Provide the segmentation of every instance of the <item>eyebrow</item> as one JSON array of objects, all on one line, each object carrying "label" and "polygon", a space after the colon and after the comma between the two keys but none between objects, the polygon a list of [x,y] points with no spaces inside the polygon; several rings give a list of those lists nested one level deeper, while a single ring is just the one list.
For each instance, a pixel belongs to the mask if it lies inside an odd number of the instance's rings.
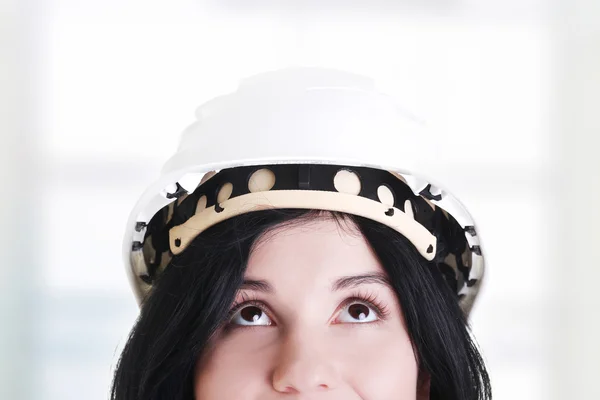
[{"label": "eyebrow", "polygon": [[[331,291],[340,291],[340,290],[353,288],[365,284],[371,284],[375,283],[384,285],[392,289],[391,283],[386,275],[377,271],[376,273],[365,274],[340,277],[334,281],[331,287]],[[276,291],[268,281],[264,280],[245,279],[239,289],[251,290],[268,293],[273,293]]]},{"label": "eyebrow", "polygon": [[260,280],[244,279],[243,283],[241,284],[240,289],[244,289],[257,291],[269,293],[273,293],[274,291],[273,287],[268,282],[264,280]]},{"label": "eyebrow", "polygon": [[361,285],[366,284],[373,284],[371,283],[381,284],[387,286],[391,289],[392,287],[391,283],[386,275],[377,271],[376,273],[358,275],[342,277],[336,280],[331,287],[331,291],[338,291],[343,289],[347,289],[354,288]]}]

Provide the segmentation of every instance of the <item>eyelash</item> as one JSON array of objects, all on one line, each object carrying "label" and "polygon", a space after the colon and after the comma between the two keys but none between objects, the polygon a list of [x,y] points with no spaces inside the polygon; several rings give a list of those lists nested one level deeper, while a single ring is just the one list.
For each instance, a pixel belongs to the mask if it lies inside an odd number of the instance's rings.
[{"label": "eyelash", "polygon": [[249,297],[246,293],[242,292],[241,294],[242,300],[234,302],[227,316],[226,323],[224,327],[225,333],[235,329],[253,329],[261,327],[256,325],[247,325],[247,326],[232,324],[231,320],[237,311],[248,305],[252,305],[257,307],[263,312],[270,314],[262,302],[258,300],[258,299],[254,293]]},{"label": "eyelash", "polygon": [[252,294],[252,297],[250,297],[244,292],[241,293],[242,300],[234,302],[227,316],[228,322],[232,318],[235,313],[245,306],[249,305],[253,305],[261,309],[261,311],[266,312],[264,305],[259,301],[255,294]]},{"label": "eyelash", "polygon": [[351,294],[342,304],[343,304],[342,308],[346,306],[355,302],[359,302],[364,303],[370,307],[376,313],[378,317],[378,321],[371,322],[374,323],[385,321],[388,318],[390,311],[387,305],[380,301],[376,294],[372,292],[366,292],[356,291]]},{"label": "eyelash", "polygon": [[[378,319],[376,321],[365,323],[368,324],[377,324],[385,321],[389,317],[390,311],[388,307],[381,301],[377,297],[375,293],[371,292],[367,292],[355,291],[347,298],[342,302],[341,309],[356,302],[364,303],[372,309],[377,315]],[[230,321],[235,314],[241,309],[250,305],[255,306],[268,315],[272,319],[269,312],[262,301],[259,300],[254,293],[249,296],[243,292],[241,294],[242,300],[234,303],[227,316],[227,329],[238,328],[251,329],[261,327],[261,325],[235,325],[230,323]],[[354,324],[350,323],[349,325],[364,325],[362,324]]]}]

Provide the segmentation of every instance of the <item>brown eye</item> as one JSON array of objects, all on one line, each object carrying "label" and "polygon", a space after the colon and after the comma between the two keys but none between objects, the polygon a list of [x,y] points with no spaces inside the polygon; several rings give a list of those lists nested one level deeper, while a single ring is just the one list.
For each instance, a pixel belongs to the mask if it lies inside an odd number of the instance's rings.
[{"label": "brown eye", "polygon": [[352,304],[348,309],[348,313],[354,318],[358,320],[362,320],[367,318],[370,312],[370,309],[366,306],[362,304]]},{"label": "brown eye", "polygon": [[260,319],[260,318],[263,313],[259,308],[254,306],[249,306],[251,307],[246,307],[242,309],[240,315],[243,320],[247,322],[255,322]]},{"label": "brown eye", "polygon": [[378,317],[375,311],[374,311],[368,306],[362,303],[358,302],[354,302],[344,307],[341,312],[339,316],[339,321],[349,323],[360,323],[376,321]]},{"label": "brown eye", "polygon": [[232,324],[241,325],[251,325],[255,326],[264,325],[271,325],[272,323],[270,319],[267,315],[262,309],[257,306],[253,305],[248,305],[241,308],[232,316],[231,321]]}]

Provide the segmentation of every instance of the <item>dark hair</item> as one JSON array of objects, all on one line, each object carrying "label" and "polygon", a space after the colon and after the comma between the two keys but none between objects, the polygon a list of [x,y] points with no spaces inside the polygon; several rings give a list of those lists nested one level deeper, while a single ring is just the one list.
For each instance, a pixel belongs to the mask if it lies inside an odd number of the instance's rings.
[{"label": "dark hair", "polygon": [[350,214],[318,210],[290,209],[256,211],[240,215],[217,224],[198,235],[185,251],[174,257],[155,283],[151,293],[145,301],[120,358],[115,372],[111,395],[111,400],[157,400],[161,399],[194,400],[194,371],[197,360],[213,333],[223,324],[240,285],[253,244],[270,228],[309,220],[324,216],[332,216],[339,226],[344,221],[353,223],[371,246],[388,275],[398,297],[407,329],[419,363],[419,370],[430,375],[430,399],[470,400],[491,398],[491,386],[483,360],[470,334],[466,319],[458,304],[458,297],[446,282],[436,265],[436,260],[427,262],[406,238],[392,229],[373,220]]}]

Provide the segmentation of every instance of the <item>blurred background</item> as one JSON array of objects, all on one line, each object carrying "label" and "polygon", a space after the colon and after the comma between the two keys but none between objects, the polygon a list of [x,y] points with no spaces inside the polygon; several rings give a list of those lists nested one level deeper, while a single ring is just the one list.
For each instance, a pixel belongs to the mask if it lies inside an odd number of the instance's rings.
[{"label": "blurred background", "polygon": [[447,165],[461,177],[462,199],[484,231],[487,271],[485,286],[472,315],[472,326],[490,370],[495,399],[600,399],[600,357],[599,264],[594,255],[600,241],[600,155],[600,1],[589,0],[274,1],[147,1],[2,0],[0,9],[0,174],[2,178],[0,217],[0,399],[107,399],[113,370],[138,310],[121,261],[121,243],[127,217],[141,193],[159,174],[161,166],[176,149],[179,133],[194,120],[194,108],[212,97],[234,90],[239,80],[255,73],[296,65],[331,67],[368,75],[415,114],[443,128],[453,144]]}]

